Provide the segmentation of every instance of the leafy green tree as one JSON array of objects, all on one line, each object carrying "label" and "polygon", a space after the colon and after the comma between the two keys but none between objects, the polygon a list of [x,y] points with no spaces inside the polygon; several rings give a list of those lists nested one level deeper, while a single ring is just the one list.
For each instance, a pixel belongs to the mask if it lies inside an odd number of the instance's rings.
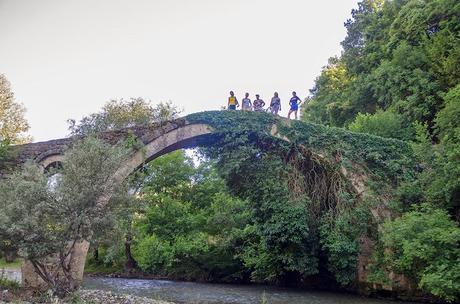
[{"label": "leafy green tree", "polygon": [[383,243],[387,249],[385,253],[385,262],[390,269],[398,273],[403,274],[410,278],[423,290],[448,301],[455,301],[460,295],[460,229],[456,223],[450,219],[448,214],[443,210],[424,205],[420,208],[406,213],[399,218],[385,223],[382,235]]},{"label": "leafy green tree", "polygon": [[[89,137],[66,152],[64,156],[63,166],[54,185],[50,186],[48,178],[37,164],[27,163],[22,170],[15,173],[0,181],[0,240],[10,240],[19,247],[18,254],[31,262],[35,270],[40,276],[56,294],[61,295],[76,288],[77,284],[72,277],[72,268],[68,258],[77,242],[82,239],[89,239],[98,232],[101,222],[107,223],[106,216],[110,209],[111,204],[100,204],[101,195],[110,195],[107,191],[110,179],[119,167],[120,162],[126,158],[127,152],[125,148],[106,144],[94,138]],[[57,272],[49,268],[44,261],[51,255],[55,255],[59,260]],[[110,197],[115,200],[117,192]],[[120,187],[120,191],[126,188]]]},{"label": "leafy green tree", "polygon": [[321,75],[317,77],[314,88],[310,91],[314,97],[308,100],[304,108],[303,120],[329,125],[342,126],[356,114],[349,104],[340,102],[346,99],[352,78],[347,71],[344,60],[334,57],[329,59],[328,65],[323,68]]},{"label": "leafy green tree", "polygon": [[444,97],[446,106],[437,114],[436,121],[436,129],[440,142],[437,148],[438,152],[434,156],[434,162],[432,166],[435,171],[434,180],[428,191],[428,195],[431,200],[438,201],[444,201],[446,206],[452,209],[456,213],[456,217],[460,222],[460,123],[458,118],[460,114],[460,85],[458,85],[449,91]]},{"label": "leafy green tree", "polygon": [[236,245],[241,237],[239,231],[247,224],[248,216],[245,202],[231,197],[225,185],[215,172],[212,161],[203,160],[197,168],[184,151],[176,151],[163,156],[153,161],[146,166],[145,173],[146,178],[141,187],[140,195],[146,203],[145,209],[141,212],[135,226],[138,233],[133,249],[134,255],[142,270],[156,274],[178,279],[218,281],[224,281],[228,282],[245,277],[242,261],[235,255]]},{"label": "leafy green tree", "polygon": [[[5,75],[0,74],[0,163],[8,154],[10,144],[17,144],[24,143],[32,139],[24,134],[30,128],[24,116],[25,114],[25,108],[20,104],[16,102],[10,84]],[[0,249],[3,253],[7,261],[12,261],[15,255],[16,249],[13,243],[9,240],[0,241]]]},{"label": "leafy green tree", "polygon": [[334,126],[347,126],[358,113],[373,113],[379,108],[385,111],[389,109],[402,115],[403,119],[410,124],[419,121],[427,124],[428,129],[433,132],[435,115],[444,107],[443,95],[460,82],[458,67],[460,59],[460,40],[458,36],[460,5],[456,0],[409,0],[399,1],[363,0],[358,4],[358,8],[352,11],[352,18],[345,23],[347,35],[342,44],[344,50],[340,58],[333,58],[317,79],[308,105],[304,107],[304,119]]},{"label": "leafy green tree", "polygon": [[21,104],[15,102],[14,94],[11,90],[10,83],[4,75],[0,73],[0,141],[5,143],[14,144],[23,143],[31,139],[24,134],[29,129],[29,125],[24,117],[25,109]]},{"label": "leafy green tree", "polygon": [[156,106],[152,106],[150,102],[140,97],[136,98],[132,98],[128,101],[123,99],[116,100],[112,100],[106,103],[100,112],[92,114],[81,119],[78,123],[73,119],[68,120],[69,125],[69,129],[72,135],[82,135],[120,129],[129,127],[142,126],[153,123],[161,123],[176,118],[180,112],[177,107],[170,102],[157,104]]}]

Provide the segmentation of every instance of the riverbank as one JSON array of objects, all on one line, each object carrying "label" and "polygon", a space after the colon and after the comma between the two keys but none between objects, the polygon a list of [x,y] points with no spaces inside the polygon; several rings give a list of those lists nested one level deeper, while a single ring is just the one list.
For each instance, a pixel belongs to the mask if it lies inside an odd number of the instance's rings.
[{"label": "riverbank", "polygon": [[5,290],[0,293],[0,303],[12,303],[27,304],[42,303],[65,304],[93,304],[97,303],[108,304],[174,304],[174,303],[165,301],[132,295],[115,293],[110,291],[94,290],[80,290],[70,295],[64,299],[59,299],[47,296],[48,295],[35,296],[31,296],[25,291],[16,290],[14,291]]}]

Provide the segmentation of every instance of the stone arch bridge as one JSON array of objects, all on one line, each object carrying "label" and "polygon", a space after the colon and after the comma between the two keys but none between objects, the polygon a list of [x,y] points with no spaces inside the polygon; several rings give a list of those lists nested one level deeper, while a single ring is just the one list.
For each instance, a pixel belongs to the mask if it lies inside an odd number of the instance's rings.
[{"label": "stone arch bridge", "polygon": [[[160,156],[179,149],[190,148],[212,144],[217,136],[236,129],[251,132],[260,132],[289,144],[301,144],[318,158],[330,162],[335,162],[341,175],[349,181],[356,194],[360,196],[367,191],[367,181],[369,169],[365,163],[372,160],[375,156],[367,157],[376,152],[365,145],[372,143],[373,147],[383,148],[387,153],[387,158],[400,160],[404,158],[399,151],[408,149],[403,142],[372,136],[348,132],[340,129],[330,128],[297,121],[293,122],[264,113],[258,113],[218,111],[192,114],[186,117],[167,122],[100,133],[98,137],[110,143],[115,144],[130,137],[135,139],[145,147],[140,151],[135,151],[126,163],[121,164],[115,178],[124,179],[144,164]],[[39,164],[45,169],[58,165],[62,160],[65,150],[82,137],[70,137],[66,138],[15,146],[12,150],[11,156],[1,164],[0,174],[4,174],[9,169],[19,166],[29,160],[33,160]],[[85,260],[89,245],[85,240],[77,246],[71,257],[75,278],[81,279],[83,275]],[[40,287],[41,279],[35,274],[32,266],[24,262],[23,269],[23,284],[34,287]],[[367,258],[370,253],[370,248],[364,243],[358,267],[358,281],[365,281]],[[299,138],[290,134],[293,124],[303,130],[303,137]],[[375,217],[385,216],[386,210],[372,210]],[[353,151],[347,157],[338,151],[339,147]],[[326,151],[335,151],[333,154]]]}]

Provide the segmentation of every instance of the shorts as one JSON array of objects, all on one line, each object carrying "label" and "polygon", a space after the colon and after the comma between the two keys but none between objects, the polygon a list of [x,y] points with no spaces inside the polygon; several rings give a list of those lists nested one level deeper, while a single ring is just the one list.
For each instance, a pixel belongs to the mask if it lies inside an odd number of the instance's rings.
[{"label": "shorts", "polygon": [[297,111],[299,107],[298,105],[291,105],[291,106],[290,110],[293,111]]},{"label": "shorts", "polygon": [[276,104],[272,106],[271,105],[271,110],[272,112],[276,112],[277,113],[280,109],[280,105]]},{"label": "shorts", "polygon": [[229,105],[228,108],[230,110],[236,110],[236,105]]}]

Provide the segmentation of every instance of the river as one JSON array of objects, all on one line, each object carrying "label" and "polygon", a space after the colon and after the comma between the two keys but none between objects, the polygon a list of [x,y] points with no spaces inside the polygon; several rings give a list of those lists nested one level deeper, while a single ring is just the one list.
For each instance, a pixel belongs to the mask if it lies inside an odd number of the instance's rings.
[{"label": "river", "polygon": [[[85,277],[83,288],[108,291],[139,296],[168,301],[181,304],[256,304],[260,303],[271,304],[410,304],[410,302],[399,302],[387,300],[373,299],[348,294],[333,292],[325,292],[303,291],[295,289],[256,285],[235,285],[169,281],[167,280],[152,280],[94,277]],[[20,281],[21,277],[20,271],[14,270],[0,271],[2,276],[15,280]]]},{"label": "river", "polygon": [[146,280],[134,279],[87,277],[84,282],[84,289],[90,289],[109,290],[115,292],[135,295],[179,303],[198,304],[255,304],[259,303],[276,304],[392,304],[409,304],[409,302],[398,302],[387,300],[371,299],[348,294],[325,292],[299,291],[294,289],[280,288],[268,286],[244,285],[229,285],[186,282],[178,282],[163,280]]}]

